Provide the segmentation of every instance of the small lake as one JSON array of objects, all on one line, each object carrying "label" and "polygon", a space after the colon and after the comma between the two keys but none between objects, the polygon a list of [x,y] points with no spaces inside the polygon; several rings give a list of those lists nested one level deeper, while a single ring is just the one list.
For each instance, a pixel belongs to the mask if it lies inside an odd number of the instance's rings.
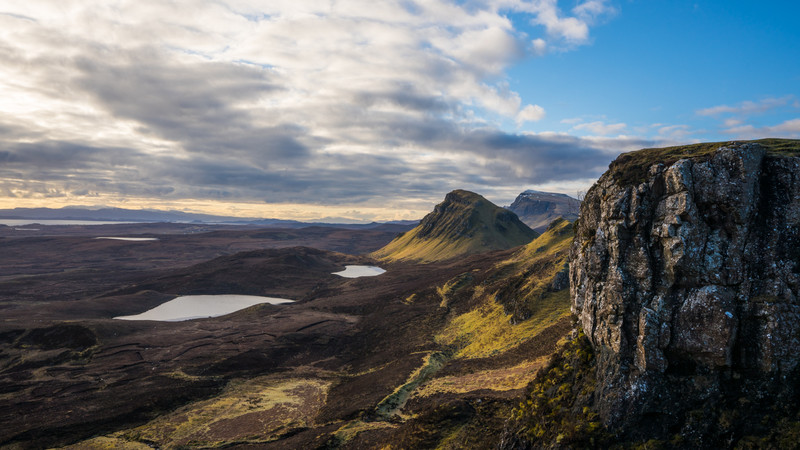
[{"label": "small lake", "polygon": [[183,321],[211,317],[216,317],[228,314],[259,304],[267,303],[275,305],[293,303],[293,300],[258,296],[225,294],[227,295],[195,295],[178,297],[143,313],[137,315],[113,317],[114,319],[127,320]]},{"label": "small lake", "polygon": [[338,272],[332,274],[348,278],[355,278],[371,276],[376,276],[386,272],[385,270],[379,267],[375,266],[353,265],[345,265],[346,269],[344,271]]},{"label": "small lake", "polygon": [[148,238],[140,237],[142,238],[128,237],[97,237],[94,239],[109,240],[132,241],[136,242],[143,241],[156,241],[160,239],[156,238]]},{"label": "small lake", "polygon": [[111,221],[100,221],[78,220],[65,220],[43,219],[0,219],[0,225],[15,226],[20,226],[36,224],[43,225],[103,225],[124,224],[141,223],[139,222]]}]

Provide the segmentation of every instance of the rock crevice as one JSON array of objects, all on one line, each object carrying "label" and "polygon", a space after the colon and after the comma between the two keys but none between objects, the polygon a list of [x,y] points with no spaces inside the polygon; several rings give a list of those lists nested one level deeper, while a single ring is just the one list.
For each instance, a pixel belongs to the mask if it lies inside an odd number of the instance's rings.
[{"label": "rock crevice", "polygon": [[[598,410],[608,426],[642,426],[646,417],[658,417],[651,426],[667,431],[683,410],[714,396],[738,396],[741,383],[726,382],[747,373],[750,380],[795,379],[800,359],[800,261],[800,158],[771,155],[757,143],[724,146],[706,157],[651,165],[644,183],[620,182],[613,170],[605,174],[587,194],[583,204],[570,257],[571,308],[597,352],[598,388]],[[780,392],[795,389],[787,382],[777,385]]]}]

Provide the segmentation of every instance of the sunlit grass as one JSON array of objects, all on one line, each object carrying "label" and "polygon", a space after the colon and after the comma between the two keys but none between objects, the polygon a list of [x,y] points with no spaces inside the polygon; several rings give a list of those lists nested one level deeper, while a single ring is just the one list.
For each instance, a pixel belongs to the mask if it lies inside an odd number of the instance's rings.
[{"label": "sunlit grass", "polygon": [[534,337],[545,328],[554,324],[569,314],[569,291],[563,290],[546,295],[540,300],[537,314],[526,320],[513,324],[501,305],[489,296],[480,307],[456,317],[434,339],[441,345],[458,348],[455,358],[480,358],[489,357],[511,349]]},{"label": "sunlit grass", "polygon": [[649,168],[654,164],[661,163],[669,165],[681,159],[686,158],[703,160],[708,158],[722,146],[745,143],[757,143],[766,149],[769,154],[776,156],[800,156],[800,140],[780,139],[762,139],[753,141],[738,141],[706,143],[660,148],[644,149],[622,154],[610,165],[609,170],[618,184],[622,186],[641,183],[646,180]]},{"label": "sunlit grass", "polygon": [[[269,442],[291,428],[310,426],[317,411],[323,403],[331,382],[318,379],[289,379],[279,380],[263,377],[232,384],[218,396],[208,400],[195,402],[159,417],[141,426],[77,444],[75,448],[152,448],[139,445],[154,443],[167,448],[174,448],[183,446],[220,447],[232,442],[243,443]],[[257,431],[252,427],[258,423]]]}]

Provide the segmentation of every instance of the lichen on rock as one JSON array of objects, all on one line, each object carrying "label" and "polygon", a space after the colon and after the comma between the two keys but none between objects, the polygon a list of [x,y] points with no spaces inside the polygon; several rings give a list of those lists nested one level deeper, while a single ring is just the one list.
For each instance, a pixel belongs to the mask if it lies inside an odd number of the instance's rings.
[{"label": "lichen on rock", "polygon": [[[723,146],[698,158],[687,157],[674,161],[651,161],[645,180],[621,179],[622,171],[609,170],[585,196],[570,256],[571,307],[597,354],[597,408],[606,426],[630,429],[635,426],[643,436],[671,433],[684,422],[686,412],[713,397],[758,396],[765,401],[780,395],[794,395],[800,356],[800,158],[775,154],[756,142]],[[743,383],[726,381],[745,374],[748,381],[745,393]]]}]

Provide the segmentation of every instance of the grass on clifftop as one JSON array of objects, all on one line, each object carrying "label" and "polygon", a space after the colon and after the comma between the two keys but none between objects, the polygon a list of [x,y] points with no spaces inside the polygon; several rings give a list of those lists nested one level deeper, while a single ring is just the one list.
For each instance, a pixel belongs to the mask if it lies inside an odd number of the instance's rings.
[{"label": "grass on clifftop", "polygon": [[622,154],[610,165],[609,170],[619,185],[639,184],[647,178],[649,168],[654,164],[661,163],[668,165],[685,158],[704,160],[708,158],[721,147],[736,144],[753,143],[758,144],[765,148],[770,155],[779,156],[800,156],[800,140],[780,139],[763,139],[751,141],[735,141],[693,144],[681,146],[645,149]]}]

